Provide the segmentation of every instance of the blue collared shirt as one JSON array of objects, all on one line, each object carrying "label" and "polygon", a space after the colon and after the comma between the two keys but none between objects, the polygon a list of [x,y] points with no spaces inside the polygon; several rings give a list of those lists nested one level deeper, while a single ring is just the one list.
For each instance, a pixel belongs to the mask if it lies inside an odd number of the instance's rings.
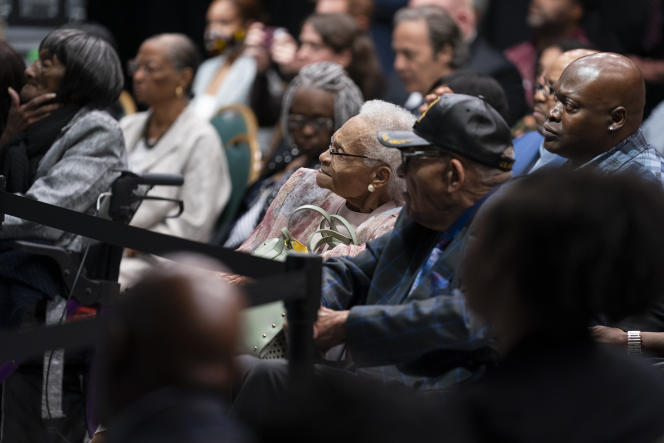
[{"label": "blue collared shirt", "polygon": [[580,166],[580,168],[591,167],[595,167],[604,172],[621,172],[632,171],[643,174],[644,178],[653,178],[664,185],[664,159],[646,140],[641,129],[634,133],[608,151],[601,154],[591,160]]}]

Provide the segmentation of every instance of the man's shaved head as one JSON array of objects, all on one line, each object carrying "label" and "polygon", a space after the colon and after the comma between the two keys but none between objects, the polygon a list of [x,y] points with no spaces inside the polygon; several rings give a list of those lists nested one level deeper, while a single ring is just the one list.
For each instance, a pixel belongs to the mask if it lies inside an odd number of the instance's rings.
[{"label": "man's shaved head", "polygon": [[638,130],[641,125],[645,100],[645,83],[640,71],[630,59],[622,55],[611,53],[597,53],[582,57],[571,63],[563,72],[555,87],[558,102],[551,110],[543,127],[545,138],[545,147],[550,151],[578,162],[585,162],[608,150]]}]

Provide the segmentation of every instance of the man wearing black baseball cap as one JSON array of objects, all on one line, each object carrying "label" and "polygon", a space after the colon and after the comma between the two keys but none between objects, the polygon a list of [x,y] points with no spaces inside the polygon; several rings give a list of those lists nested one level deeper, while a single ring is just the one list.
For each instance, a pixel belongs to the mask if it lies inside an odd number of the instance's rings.
[{"label": "man wearing black baseball cap", "polygon": [[392,232],[368,244],[365,252],[355,257],[329,259],[324,266],[322,307],[315,328],[316,345],[322,350],[344,342],[359,372],[372,374],[386,381],[394,380],[419,389],[442,389],[472,377],[482,366],[490,354],[486,329],[466,308],[464,296],[457,290],[457,269],[469,224],[476,210],[493,188],[509,179],[513,156],[510,129],[498,112],[480,98],[458,94],[446,94],[432,104],[416,123],[412,131],[379,131],[378,138],[386,146],[400,149],[403,161],[398,174],[407,181],[406,205]]}]

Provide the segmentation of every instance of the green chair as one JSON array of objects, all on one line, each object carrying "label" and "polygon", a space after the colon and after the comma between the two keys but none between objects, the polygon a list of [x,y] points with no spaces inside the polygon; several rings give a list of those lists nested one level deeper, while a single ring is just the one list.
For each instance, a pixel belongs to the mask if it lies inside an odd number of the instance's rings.
[{"label": "green chair", "polygon": [[247,187],[257,180],[260,175],[261,165],[261,153],[257,139],[258,124],[254,113],[246,106],[237,104],[224,107],[211,119],[211,123],[218,133],[223,143],[228,163],[232,186],[231,196],[217,223],[217,230],[234,220],[244,194]]}]

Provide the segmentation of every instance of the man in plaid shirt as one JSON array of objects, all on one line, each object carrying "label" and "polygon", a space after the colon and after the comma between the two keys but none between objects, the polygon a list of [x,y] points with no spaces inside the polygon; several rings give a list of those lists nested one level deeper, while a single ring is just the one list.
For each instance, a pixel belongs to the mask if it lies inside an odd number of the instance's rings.
[{"label": "man in plaid shirt", "polygon": [[549,151],[568,159],[567,166],[576,167],[595,167],[609,174],[628,170],[635,171],[660,182],[664,181],[664,159],[645,139],[640,129],[645,102],[645,85],[643,77],[637,66],[627,57],[612,53],[597,53],[577,59],[565,69],[555,87],[556,105],[550,110],[542,129],[545,138],[544,147]]},{"label": "man in plaid shirt", "polygon": [[513,158],[510,130],[498,113],[480,98],[457,94],[448,94],[438,98],[420,118],[411,131],[382,131],[377,135],[384,145],[400,149],[403,156],[399,174],[407,182],[406,205],[392,232],[367,244],[367,249],[361,255],[328,260],[324,266],[322,304],[314,330],[316,344],[321,351],[345,342],[357,372],[377,376],[386,381],[396,381],[423,390],[442,389],[470,378],[480,372],[491,355],[487,330],[467,308],[464,297],[458,289],[457,271],[469,225],[475,212],[494,187],[509,179]]}]

